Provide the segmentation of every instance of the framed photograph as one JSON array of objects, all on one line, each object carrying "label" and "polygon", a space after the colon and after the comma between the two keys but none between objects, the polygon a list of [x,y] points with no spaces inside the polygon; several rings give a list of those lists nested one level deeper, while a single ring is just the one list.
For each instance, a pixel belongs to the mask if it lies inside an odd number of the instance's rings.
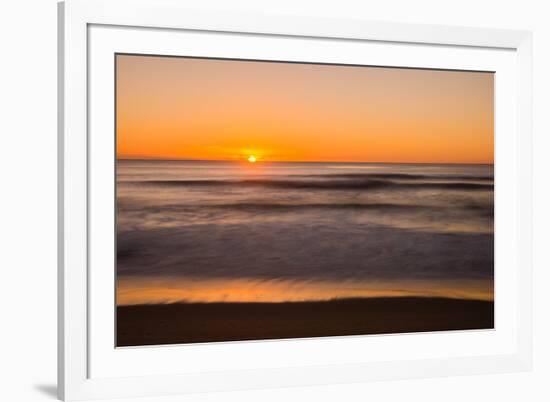
[{"label": "framed photograph", "polygon": [[59,4],[59,397],[66,400],[167,395],[171,394],[529,370],[531,363],[531,38],[530,32],[271,15],[247,15],[185,9],[178,0],[70,0]]}]

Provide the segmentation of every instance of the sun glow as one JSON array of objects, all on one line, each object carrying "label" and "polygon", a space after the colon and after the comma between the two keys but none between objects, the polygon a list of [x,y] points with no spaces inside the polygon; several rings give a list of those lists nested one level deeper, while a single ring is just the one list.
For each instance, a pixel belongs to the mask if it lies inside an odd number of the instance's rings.
[{"label": "sun glow", "polygon": [[303,161],[445,163],[493,163],[494,129],[494,73],[419,69],[406,69],[252,61],[117,55],[116,85],[117,89],[117,158],[124,159],[210,160],[237,161],[258,165],[266,162]]}]

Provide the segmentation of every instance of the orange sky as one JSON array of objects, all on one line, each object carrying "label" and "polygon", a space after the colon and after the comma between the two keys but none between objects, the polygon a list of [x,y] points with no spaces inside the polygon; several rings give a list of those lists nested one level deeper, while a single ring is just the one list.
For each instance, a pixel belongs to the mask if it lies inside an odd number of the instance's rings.
[{"label": "orange sky", "polygon": [[238,160],[254,155],[261,161],[323,161],[457,163],[493,163],[493,73],[483,73],[265,62],[117,55],[117,158],[195,159]]}]

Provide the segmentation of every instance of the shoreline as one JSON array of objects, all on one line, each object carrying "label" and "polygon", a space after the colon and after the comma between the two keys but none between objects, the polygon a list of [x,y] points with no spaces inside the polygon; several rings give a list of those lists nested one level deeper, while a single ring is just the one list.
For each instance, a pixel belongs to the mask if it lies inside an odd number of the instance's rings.
[{"label": "shoreline", "polygon": [[494,329],[494,301],[425,297],[378,297],[372,298],[338,299],[325,301],[283,302],[274,303],[234,302],[151,304],[117,306],[116,347],[255,340],[304,338],[334,336],[386,334],[459,330]]}]

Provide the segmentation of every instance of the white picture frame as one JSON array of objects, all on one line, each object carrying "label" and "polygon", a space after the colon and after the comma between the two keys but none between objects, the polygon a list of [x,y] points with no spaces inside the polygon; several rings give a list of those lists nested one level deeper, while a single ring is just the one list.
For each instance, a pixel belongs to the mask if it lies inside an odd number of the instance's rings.
[{"label": "white picture frame", "polygon": [[[247,15],[186,9],[178,0],[69,0],[59,4],[59,240],[58,382],[59,398],[66,400],[154,396],[184,393],[369,381],[376,380],[505,372],[530,370],[532,357],[531,332],[531,229],[532,223],[531,190],[531,55],[532,41],[530,32],[346,20],[330,20],[284,15]],[[228,58],[240,49],[239,57],[269,58],[258,45],[293,41],[297,61],[303,58],[304,40],[320,46],[307,57],[329,57],[333,63],[346,58],[354,46],[370,46],[377,63],[427,68],[490,69],[503,78],[496,86],[496,195],[496,265],[502,265],[496,274],[497,330],[490,332],[449,333],[435,337],[428,335],[403,335],[356,337],[338,337],[322,340],[295,340],[205,345],[188,348],[173,346],[118,351],[108,343],[112,333],[112,317],[104,313],[115,306],[107,296],[102,304],[94,294],[113,294],[108,267],[98,274],[93,262],[109,257],[96,255],[89,242],[98,236],[96,220],[114,213],[97,207],[94,178],[113,173],[108,145],[103,153],[91,150],[113,141],[108,110],[103,114],[101,105],[112,102],[109,56],[122,50],[166,54],[177,53],[183,42],[195,45],[184,53],[222,52],[199,40],[202,34],[218,39],[231,36],[223,50]],[[367,350],[378,350],[381,355],[366,359],[362,353],[337,353],[341,350]],[[412,48],[415,60],[396,57]],[[181,355],[190,363],[186,368],[181,362]],[[499,225],[498,216],[510,216]],[[289,59],[293,56],[280,54],[277,59]],[[202,366],[192,362],[208,361]],[[499,238],[499,230],[508,234]],[[163,370],[149,369],[161,365]],[[393,349],[394,355],[383,353]]]}]

